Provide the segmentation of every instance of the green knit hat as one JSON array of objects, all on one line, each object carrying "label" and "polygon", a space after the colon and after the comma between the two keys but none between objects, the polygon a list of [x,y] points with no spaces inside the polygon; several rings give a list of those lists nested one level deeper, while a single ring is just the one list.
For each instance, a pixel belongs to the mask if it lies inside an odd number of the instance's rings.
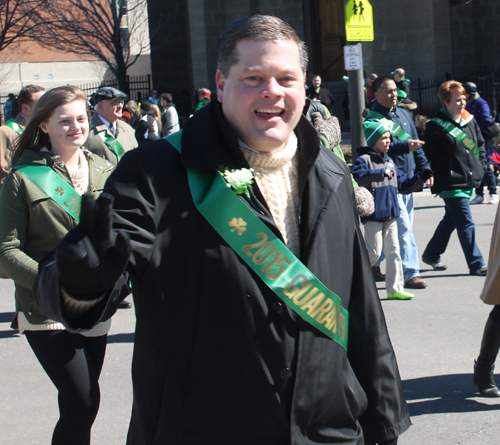
[{"label": "green knit hat", "polygon": [[365,138],[367,143],[369,147],[372,147],[383,134],[389,131],[386,127],[384,123],[376,120],[374,121],[367,121],[363,122],[363,129]]}]

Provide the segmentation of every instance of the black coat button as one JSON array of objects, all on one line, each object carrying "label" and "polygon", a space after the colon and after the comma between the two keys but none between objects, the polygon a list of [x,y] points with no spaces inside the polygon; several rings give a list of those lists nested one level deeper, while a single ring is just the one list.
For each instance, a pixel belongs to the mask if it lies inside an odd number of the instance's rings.
[{"label": "black coat button", "polygon": [[285,380],[289,379],[293,375],[292,371],[288,368],[284,368],[280,373],[280,377],[284,380]]},{"label": "black coat button", "polygon": [[272,308],[276,313],[280,314],[282,312],[283,308],[283,306],[281,302],[276,301],[276,302],[273,303]]}]

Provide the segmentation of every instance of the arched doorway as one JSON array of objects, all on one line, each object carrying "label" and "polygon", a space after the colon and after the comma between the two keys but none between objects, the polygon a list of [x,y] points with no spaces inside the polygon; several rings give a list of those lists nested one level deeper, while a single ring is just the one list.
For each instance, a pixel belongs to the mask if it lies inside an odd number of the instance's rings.
[{"label": "arched doorway", "polygon": [[319,73],[325,81],[336,81],[341,80],[345,72],[344,67],[343,52],[343,48],[346,43],[344,8],[344,0],[312,0],[310,4],[311,12],[312,48],[310,48],[311,58],[311,72]]}]

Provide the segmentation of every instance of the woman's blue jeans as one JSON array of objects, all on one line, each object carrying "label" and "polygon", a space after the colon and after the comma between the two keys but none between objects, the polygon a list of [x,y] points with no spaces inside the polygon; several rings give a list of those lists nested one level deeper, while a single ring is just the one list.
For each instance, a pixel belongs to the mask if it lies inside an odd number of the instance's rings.
[{"label": "woman's blue jeans", "polygon": [[471,274],[485,266],[484,260],[475,240],[475,227],[470,209],[470,203],[468,198],[443,198],[445,205],[445,215],[437,227],[423,254],[423,258],[428,262],[439,263],[442,255],[446,249],[452,232],[457,228],[457,234]]}]

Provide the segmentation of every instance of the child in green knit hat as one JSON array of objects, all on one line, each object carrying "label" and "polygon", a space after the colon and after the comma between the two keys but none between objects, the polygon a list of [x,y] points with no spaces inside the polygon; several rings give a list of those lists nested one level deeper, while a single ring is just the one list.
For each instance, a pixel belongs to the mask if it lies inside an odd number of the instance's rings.
[{"label": "child in green knit hat", "polygon": [[431,170],[407,179],[405,174],[397,168],[394,161],[387,155],[391,141],[391,135],[384,121],[364,121],[363,128],[368,147],[359,147],[358,152],[359,156],[353,165],[352,173],[359,185],[367,188],[374,195],[375,205],[375,212],[370,216],[360,218],[364,226],[366,244],[369,255],[371,266],[375,265],[383,251],[386,257],[386,279],[387,299],[410,300],[414,295],[404,290],[404,278],[400,252],[396,219],[399,215],[397,192],[407,194],[419,189],[431,174]]}]

